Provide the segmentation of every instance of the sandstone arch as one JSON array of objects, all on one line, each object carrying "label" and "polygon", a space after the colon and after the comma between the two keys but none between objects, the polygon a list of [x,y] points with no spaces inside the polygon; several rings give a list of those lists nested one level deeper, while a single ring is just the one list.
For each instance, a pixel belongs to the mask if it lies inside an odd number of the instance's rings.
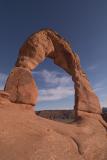
[{"label": "sandstone arch", "polygon": [[[86,75],[80,66],[80,62],[78,56],[74,53],[70,47],[69,43],[67,42],[55,32],[49,29],[44,29],[30,36],[21,47],[17,61],[7,80],[4,91],[0,91],[0,160],[14,159],[17,160],[21,159],[26,160],[34,159],[49,160],[54,158],[57,160],[61,159],[62,160],[103,160],[107,160],[107,123],[102,119],[101,115],[101,111],[99,101],[97,97],[91,88],[90,83]],[[37,88],[33,79],[31,72],[37,65],[43,61],[47,57],[54,59],[54,63],[58,65],[71,75],[74,82],[75,92],[75,106],[76,116],[81,116],[70,124],[65,124],[52,121],[42,118],[36,115],[36,117],[32,105],[34,105],[37,97]]]},{"label": "sandstone arch", "polygon": [[47,57],[53,59],[54,63],[61,67],[62,68],[68,73],[72,76],[72,80],[74,81],[75,95],[75,104],[74,108],[77,115],[81,112],[89,112],[101,114],[101,110],[99,100],[97,96],[95,94],[85,73],[81,67],[79,58],[77,54],[73,52],[72,48],[71,48],[69,43],[67,41],[54,31],[50,29],[44,29],[31,35],[25,42],[20,49],[18,58],[14,68],[10,74],[7,80],[5,87],[5,91],[9,93],[10,95],[10,99],[12,102],[30,104],[34,105],[37,97],[37,89],[34,83],[34,81],[30,72],[34,69]]}]

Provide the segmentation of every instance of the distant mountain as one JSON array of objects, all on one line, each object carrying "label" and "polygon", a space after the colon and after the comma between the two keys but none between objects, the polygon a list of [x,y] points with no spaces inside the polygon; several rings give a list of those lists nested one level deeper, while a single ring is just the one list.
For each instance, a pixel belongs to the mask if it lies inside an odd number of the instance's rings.
[{"label": "distant mountain", "polygon": [[[36,113],[37,115],[42,117],[45,118],[53,120],[58,121],[69,123],[71,123],[74,119],[74,110],[44,110],[40,111],[36,111]],[[102,115],[103,119],[107,122],[107,108],[103,108],[102,111],[103,112]]]},{"label": "distant mountain", "polygon": [[106,113],[107,111],[107,107],[103,107],[102,109],[103,113]]},{"label": "distant mountain", "polygon": [[41,111],[36,111],[36,114],[42,117],[53,120],[64,122],[69,123],[73,121],[74,117],[74,110],[45,110]]},{"label": "distant mountain", "polygon": [[107,108],[105,107],[103,107],[102,110],[103,113],[102,114],[103,119],[107,122]]}]

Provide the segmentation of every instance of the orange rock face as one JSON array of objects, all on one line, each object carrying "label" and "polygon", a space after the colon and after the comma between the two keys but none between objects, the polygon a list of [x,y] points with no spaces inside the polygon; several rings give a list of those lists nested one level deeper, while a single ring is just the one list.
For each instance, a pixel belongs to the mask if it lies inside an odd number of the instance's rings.
[{"label": "orange rock face", "polygon": [[13,102],[17,103],[28,104],[35,105],[37,99],[38,91],[30,71],[27,70],[23,68],[19,67],[15,67],[10,74],[7,80],[5,87],[5,91],[9,93],[10,95],[10,100]]},{"label": "orange rock face", "polygon": [[[107,128],[100,116],[96,114],[86,112],[86,115],[71,124],[66,124],[59,122],[57,122],[36,116],[33,110],[32,105],[9,103],[3,96],[0,100],[0,156],[0,160],[55,160],[107,160]],[[7,102],[4,105],[3,102]]]},{"label": "orange rock face", "polygon": [[[107,160],[107,123],[102,119],[101,114],[101,109],[98,97],[95,94],[86,75],[81,67],[79,58],[72,50],[68,42],[67,42],[60,36],[55,32],[49,29],[44,29],[30,36],[22,46],[20,50],[18,58],[16,64],[14,68],[10,74],[7,80],[4,91],[0,92],[0,160],[66,160]],[[56,64],[65,70],[72,78],[74,82],[75,94],[75,104],[74,108],[75,112],[75,121],[70,124],[65,124],[41,118],[35,115],[32,105],[34,105],[36,101],[37,97],[37,89],[34,81],[30,72],[35,68],[47,57],[52,58],[55,64]]]}]

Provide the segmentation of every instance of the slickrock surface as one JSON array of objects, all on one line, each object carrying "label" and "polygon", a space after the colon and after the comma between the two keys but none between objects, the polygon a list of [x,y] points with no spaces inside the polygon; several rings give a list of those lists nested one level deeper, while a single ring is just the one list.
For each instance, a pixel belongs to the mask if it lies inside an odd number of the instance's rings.
[{"label": "slickrock surface", "polygon": [[[70,47],[69,43],[65,41],[62,37],[55,32],[49,29],[45,29],[33,34],[32,34],[22,46],[20,50],[18,58],[14,68],[10,74],[7,80],[4,91],[0,91],[0,160],[107,160],[107,124],[102,118],[101,113],[101,109],[98,97],[95,94],[86,75],[81,67],[79,57],[74,53]],[[75,104],[74,108],[75,112],[75,121],[71,124],[65,124],[58,122],[56,122],[37,116],[33,110],[33,105],[35,104],[37,97],[37,89],[31,74],[32,69],[36,68],[38,64],[42,62],[46,57],[51,57],[54,61],[54,63],[58,65],[71,75],[74,82],[75,94]]]},{"label": "slickrock surface", "polygon": [[[36,116],[31,105],[17,104],[9,102],[9,103],[0,105],[0,160],[107,160],[107,128],[104,126],[103,121],[99,115],[88,113],[80,119],[76,121],[71,124],[66,124],[49,120]],[[6,101],[3,98],[2,101]]]}]

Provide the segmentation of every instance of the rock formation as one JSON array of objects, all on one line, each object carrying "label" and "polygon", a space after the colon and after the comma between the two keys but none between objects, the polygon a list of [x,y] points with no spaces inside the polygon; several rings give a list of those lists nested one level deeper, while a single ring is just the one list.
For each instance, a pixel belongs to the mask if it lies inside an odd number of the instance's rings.
[{"label": "rock formation", "polygon": [[5,86],[5,91],[9,93],[10,95],[10,100],[13,102],[17,103],[28,104],[35,105],[36,99],[37,99],[38,91],[37,93],[37,88],[33,79],[32,75],[30,71],[24,68],[20,67],[15,67],[10,74],[7,80],[7,82]]},{"label": "rock formation", "polygon": [[[55,160],[107,160],[107,124],[102,118],[101,113],[101,109],[98,97],[95,94],[85,73],[81,67],[79,57],[72,50],[68,42],[55,32],[49,29],[44,29],[40,31],[31,35],[25,42],[20,49],[18,58],[15,66],[9,76],[6,83],[4,90],[0,92],[0,160]],[[75,112],[75,121],[71,124],[64,124],[56,122],[35,116],[32,106],[36,103],[38,92],[36,85],[32,77],[31,71],[34,69],[47,57],[53,59],[54,63],[64,69],[68,74],[72,76],[72,80],[74,81],[75,95],[75,104],[74,108]]]},{"label": "rock formation", "polygon": [[[26,72],[31,71],[37,67],[46,57],[52,58],[53,59],[55,64],[56,64],[62,68],[68,73],[72,76],[72,80],[74,81],[75,93],[75,110],[76,112],[81,111],[85,111],[95,113],[101,113],[101,110],[99,101],[92,88],[91,87],[87,77],[85,73],[82,69],[80,65],[80,61],[78,56],[73,52],[68,42],[67,42],[60,36],[55,32],[49,29],[45,29],[31,35],[25,42],[22,46],[20,50],[18,58],[15,67],[19,67],[23,69],[20,70],[20,69],[17,69],[17,75],[19,72],[20,80],[21,81],[23,81],[21,75],[20,77],[20,72],[22,72],[25,68]],[[12,98],[14,93],[17,98],[11,100],[14,102],[18,102],[17,103],[21,102],[21,101],[18,94],[13,90],[17,90],[17,85],[13,83],[14,76],[11,80],[11,77],[10,79],[12,72],[9,77],[6,84],[5,91],[9,92],[12,96],[11,96]],[[20,92],[20,97],[22,96],[24,98],[23,94],[23,90],[21,91]],[[28,92],[33,96],[31,92],[33,92],[29,90]],[[12,85],[14,89],[12,90],[10,86]],[[28,104],[31,104],[31,100],[29,100]],[[23,101],[24,104],[24,100]]]}]

